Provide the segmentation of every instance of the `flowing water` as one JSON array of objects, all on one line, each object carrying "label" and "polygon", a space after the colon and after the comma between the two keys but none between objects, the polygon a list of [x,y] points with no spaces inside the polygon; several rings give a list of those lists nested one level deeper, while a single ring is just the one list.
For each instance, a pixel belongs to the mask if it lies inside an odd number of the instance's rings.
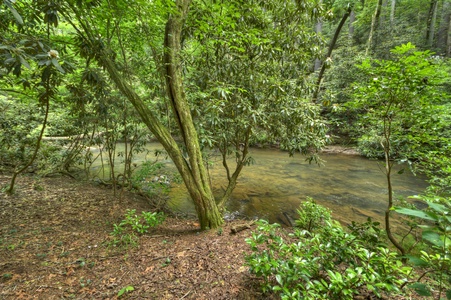
[{"label": "flowing water", "polygon": [[[272,222],[287,223],[286,214],[295,218],[298,207],[307,197],[311,197],[318,203],[331,209],[335,218],[345,223],[352,221],[364,221],[369,217],[382,222],[387,203],[387,192],[385,175],[382,170],[383,166],[381,162],[366,159],[356,155],[336,154],[322,154],[323,165],[311,164],[305,161],[305,157],[298,155],[291,157],[285,152],[275,149],[252,149],[251,155],[255,162],[251,165],[244,168],[240,177],[236,188],[227,206],[227,211],[238,213],[249,218],[264,218]],[[423,177],[414,176],[408,169],[402,174],[393,171],[393,186],[396,196],[411,196],[421,193],[427,185]],[[176,211],[195,215],[194,207],[183,184],[172,184],[169,206]],[[219,196],[226,186],[225,173],[219,156],[215,156],[213,151],[211,155],[209,168],[212,176],[212,183],[215,194]],[[148,148],[152,150],[162,147],[157,144],[151,143]],[[175,169],[170,160],[164,160],[167,167]],[[135,160],[138,164],[146,159],[143,155]],[[395,171],[401,170],[402,166],[397,165]],[[147,158],[152,159],[148,154]]]}]

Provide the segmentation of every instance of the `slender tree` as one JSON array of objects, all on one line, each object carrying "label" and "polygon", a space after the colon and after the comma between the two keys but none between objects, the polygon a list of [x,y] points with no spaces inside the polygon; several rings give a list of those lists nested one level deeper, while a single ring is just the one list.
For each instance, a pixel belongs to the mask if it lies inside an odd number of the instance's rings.
[{"label": "slender tree", "polygon": [[428,14],[427,23],[426,38],[426,42],[427,46],[431,48],[433,45],[434,40],[437,15],[438,5],[438,0],[431,0]]},{"label": "slender tree", "polygon": [[346,11],[340,21],[335,31],[332,39],[329,45],[325,61],[322,63],[320,71],[317,78],[316,85],[313,95],[313,101],[316,102],[318,97],[319,92],[321,88],[321,84],[326,68],[328,62],[329,64],[332,58],[332,53],[341,31],[344,25],[351,14],[353,9],[351,5],[349,5]]},{"label": "slender tree", "polygon": [[370,50],[373,46],[373,41],[375,33],[379,25],[379,20],[381,13],[382,8],[383,0],[378,0],[376,4],[375,11],[372,17],[371,25],[367,43],[366,51],[365,52],[367,56]]},{"label": "slender tree", "polygon": [[[394,194],[395,190],[393,186],[394,164],[398,161],[408,161],[419,159],[421,155],[418,151],[422,143],[430,142],[432,147],[440,147],[439,139],[435,142],[431,141],[430,133],[436,124],[435,118],[429,114],[436,109],[433,105],[438,99],[434,85],[437,81],[439,74],[437,67],[429,61],[431,51],[419,52],[411,43],[394,48],[391,52],[392,60],[365,60],[359,67],[366,76],[366,81],[355,83],[355,100],[352,104],[361,111],[361,132],[366,132],[362,140],[371,140],[378,149],[383,153],[384,161],[384,172],[388,191],[387,206],[385,213],[385,229],[389,239],[402,255],[406,255],[406,248],[393,232],[392,227],[391,217],[395,199]],[[373,153],[381,154],[377,150]]]},{"label": "slender tree", "polygon": [[440,23],[439,28],[437,34],[437,47],[442,55],[449,56],[449,51],[450,39],[449,41],[451,22],[451,0],[444,0],[442,4]]}]

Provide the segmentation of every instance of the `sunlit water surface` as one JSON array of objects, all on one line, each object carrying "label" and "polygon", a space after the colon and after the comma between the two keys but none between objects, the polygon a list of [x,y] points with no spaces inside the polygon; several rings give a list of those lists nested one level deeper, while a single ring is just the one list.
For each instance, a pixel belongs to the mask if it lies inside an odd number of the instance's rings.
[{"label": "sunlit water surface", "polygon": [[[345,223],[353,221],[364,221],[369,217],[381,221],[387,205],[387,196],[386,179],[382,170],[383,163],[366,159],[359,156],[342,154],[321,154],[323,162],[321,165],[306,162],[305,157],[298,155],[291,157],[285,152],[275,149],[252,149],[251,155],[256,163],[244,168],[237,185],[227,206],[227,212],[237,212],[242,216],[250,218],[264,218],[272,222],[287,223],[286,214],[295,218],[298,207],[307,197],[311,197],[318,203],[331,209],[334,217]],[[415,195],[421,193],[427,185],[423,177],[414,176],[408,169],[402,174],[397,173],[403,166],[397,165],[392,177],[395,196],[404,197]],[[183,184],[172,184],[169,205],[175,211],[187,214],[195,214],[194,207]],[[226,178],[220,157],[213,152],[210,159],[211,163],[209,169],[212,176],[212,183],[215,193],[218,197],[226,186]],[[147,159],[153,159],[152,155],[139,155],[135,162],[139,163]],[[147,146],[150,151],[161,148],[159,144],[152,143]],[[175,170],[170,160],[162,160],[169,168]]]}]

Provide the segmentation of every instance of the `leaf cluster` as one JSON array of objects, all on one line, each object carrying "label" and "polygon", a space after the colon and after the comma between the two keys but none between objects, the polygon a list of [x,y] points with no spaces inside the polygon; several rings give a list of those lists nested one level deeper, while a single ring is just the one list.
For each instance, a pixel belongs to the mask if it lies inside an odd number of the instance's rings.
[{"label": "leaf cluster", "polygon": [[[250,272],[264,279],[263,290],[276,292],[284,299],[352,299],[364,289],[370,291],[379,296],[386,292],[393,293],[400,293],[400,286],[408,279],[411,269],[404,266],[395,253],[390,251],[387,246],[379,241],[379,245],[370,247],[363,236],[346,232],[338,223],[331,220],[329,216],[325,215],[322,221],[323,226],[312,228],[312,231],[296,229],[290,235],[283,231],[278,224],[270,224],[261,220],[258,228],[246,242],[251,246],[252,253],[246,257],[246,263],[250,268]],[[313,221],[317,220],[323,208],[316,211],[310,209],[309,211],[299,210],[301,221],[311,216]],[[307,207],[313,208],[310,203]]]},{"label": "leaf cluster", "polygon": [[136,246],[138,238],[136,234],[142,235],[148,232],[149,228],[159,226],[165,219],[164,213],[151,212],[147,212],[143,211],[140,216],[136,214],[136,209],[128,209],[125,214],[123,220],[118,224],[114,224],[114,229],[111,234],[114,238],[111,244],[114,246]]},{"label": "leaf cluster", "polygon": [[311,28],[313,18],[311,13],[315,11],[316,17],[324,12],[322,7],[314,1],[305,1],[301,6],[289,1],[282,5],[277,1],[252,1],[244,3],[237,1],[229,1],[226,5],[210,2],[197,5],[192,13],[193,19],[188,20],[186,48],[183,58],[190,63],[187,69],[187,87],[193,115],[204,146],[224,148],[231,146],[231,154],[241,144],[255,144],[260,137],[267,137],[266,143],[277,143],[291,153],[297,151],[304,153],[320,148],[325,142],[326,124],[320,117],[318,108],[308,101],[309,86],[305,78],[313,58],[319,55],[322,40]]},{"label": "leaf cluster", "polygon": [[438,284],[439,294],[438,299],[441,299],[440,295],[445,292],[447,299],[451,299],[451,208],[447,200],[445,205],[429,201],[427,202],[428,208],[424,210],[413,208],[396,207],[394,210],[401,214],[420,219],[425,220],[427,224],[419,225],[422,230],[422,235],[423,241],[429,245],[432,251],[421,251],[419,256],[410,256],[409,259],[415,265],[423,268],[426,270],[416,283],[409,286],[416,290],[421,296],[432,296],[431,286],[420,281],[423,276],[429,273],[439,282]]}]

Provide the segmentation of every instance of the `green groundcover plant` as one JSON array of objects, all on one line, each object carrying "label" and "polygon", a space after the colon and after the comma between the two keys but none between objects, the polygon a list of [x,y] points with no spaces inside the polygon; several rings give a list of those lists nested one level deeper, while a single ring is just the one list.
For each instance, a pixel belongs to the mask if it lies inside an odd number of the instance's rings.
[{"label": "green groundcover plant", "polygon": [[[250,245],[252,252],[245,257],[246,265],[250,267],[250,272],[264,279],[263,292],[273,291],[278,293],[282,299],[353,299],[355,295],[369,292],[381,297],[383,293],[400,293],[400,288],[408,279],[412,269],[403,265],[395,252],[390,251],[386,245],[378,241],[377,245],[367,245],[369,240],[355,230],[349,233],[337,222],[332,220],[328,210],[311,201],[306,201],[298,211],[301,227],[296,228],[290,233],[280,228],[280,224],[270,224],[262,220],[258,222],[258,227],[246,241]],[[374,230],[374,224],[370,221],[366,225],[368,231]],[[312,222],[306,221],[312,217]]]},{"label": "green groundcover plant", "polygon": [[151,227],[155,227],[161,224],[165,219],[165,214],[161,212],[147,212],[143,211],[140,215],[136,214],[136,209],[128,209],[125,214],[124,219],[118,224],[114,224],[114,229],[111,234],[114,238],[111,244],[113,246],[136,246],[138,241],[138,235],[142,235],[148,232]]}]

